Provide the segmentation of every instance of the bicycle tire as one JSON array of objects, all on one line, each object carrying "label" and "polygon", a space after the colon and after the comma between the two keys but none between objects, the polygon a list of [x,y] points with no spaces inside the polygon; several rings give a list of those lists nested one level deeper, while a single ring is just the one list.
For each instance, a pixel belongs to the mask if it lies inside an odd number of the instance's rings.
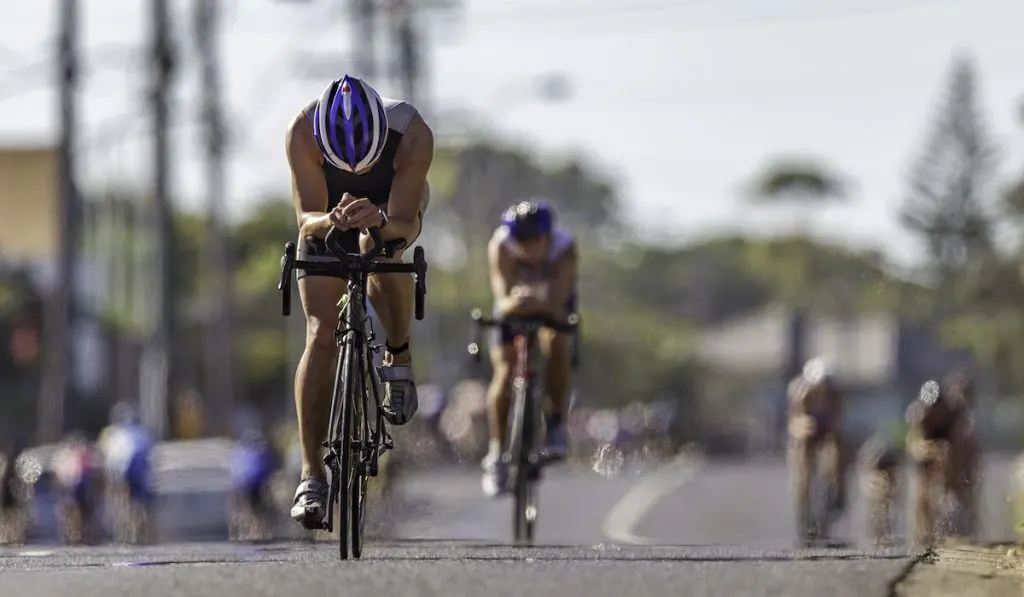
[{"label": "bicycle tire", "polygon": [[538,508],[537,504],[541,463],[540,458],[540,439],[542,430],[541,412],[538,389],[531,380],[526,389],[526,399],[524,403],[524,429],[523,439],[525,448],[522,452],[526,461],[522,467],[525,472],[523,516],[524,520],[525,542],[530,545],[534,545]]},{"label": "bicycle tire", "polygon": [[509,440],[508,444],[510,459],[508,470],[513,483],[513,538],[515,543],[520,543],[526,540],[526,516],[528,475],[526,466],[527,462],[524,433],[525,423],[525,384],[521,384],[517,389],[514,385],[512,404],[512,410],[508,428]]},{"label": "bicycle tire", "polygon": [[354,480],[357,475],[357,457],[353,435],[355,385],[352,380],[357,356],[350,343],[344,368],[345,390],[341,444],[342,449],[341,462],[341,479],[344,484],[340,488],[340,504],[339,513],[342,524],[339,534],[339,543],[346,544],[344,560],[352,554],[349,540],[352,533],[350,511],[352,507],[352,501]]},{"label": "bicycle tire", "polygon": [[348,513],[351,533],[351,551],[354,558],[361,559],[364,536],[365,507],[367,480],[364,463],[368,452],[366,381],[366,348],[363,344],[357,352],[357,383],[352,384],[353,410],[354,415],[349,427],[357,437],[353,439],[356,455],[353,460],[354,468],[354,476],[350,488],[350,509]]}]

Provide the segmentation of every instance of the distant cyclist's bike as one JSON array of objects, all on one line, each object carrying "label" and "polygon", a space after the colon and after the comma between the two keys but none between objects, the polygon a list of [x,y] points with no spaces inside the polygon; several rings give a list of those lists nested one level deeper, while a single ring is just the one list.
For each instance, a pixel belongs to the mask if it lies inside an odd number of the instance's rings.
[{"label": "distant cyclist's bike", "polygon": [[340,245],[336,228],[331,230],[325,240],[327,247],[338,259],[337,263],[296,260],[296,246],[293,242],[286,243],[278,289],[282,291],[282,312],[286,317],[291,311],[291,277],[294,269],[304,270],[307,275],[347,278],[347,293],[338,304],[341,308],[335,338],[340,348],[333,391],[328,439],[324,444],[327,451],[324,461],[330,472],[329,495],[323,530],[333,533],[335,505],[339,504],[339,550],[341,559],[360,558],[362,551],[368,478],[377,476],[379,457],[394,446],[381,411],[377,372],[373,366],[372,354],[380,351],[382,346],[371,344],[375,338],[368,314],[366,301],[368,277],[373,274],[408,273],[415,275],[415,315],[417,320],[423,319],[427,265],[422,247],[415,247],[412,264],[373,261],[380,255],[389,257],[406,246],[404,238],[385,242],[378,228],[368,230],[375,245],[365,253],[347,253]]},{"label": "distant cyclist's bike", "polygon": [[[480,357],[480,332],[482,328],[505,325],[512,329],[518,358],[512,381],[512,397],[507,427],[507,438],[501,458],[508,466],[508,490],[514,495],[513,516],[513,540],[519,544],[533,544],[537,515],[537,486],[543,466],[552,460],[542,451],[543,427],[542,406],[543,390],[537,374],[539,370],[537,342],[538,329],[546,328],[561,332],[575,333],[580,319],[576,314],[569,315],[565,321],[555,321],[545,317],[507,317],[502,319],[485,317],[480,310],[474,310],[471,315],[474,322],[475,339],[468,347],[469,354],[477,361]],[[573,367],[578,363],[578,342],[573,342]]]}]

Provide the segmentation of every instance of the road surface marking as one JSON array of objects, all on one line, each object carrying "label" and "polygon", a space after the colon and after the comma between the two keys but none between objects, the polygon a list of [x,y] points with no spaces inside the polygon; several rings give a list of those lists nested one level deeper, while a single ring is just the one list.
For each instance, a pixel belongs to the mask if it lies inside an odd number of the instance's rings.
[{"label": "road surface marking", "polygon": [[635,528],[651,509],[663,498],[693,478],[700,466],[701,459],[696,453],[684,452],[667,464],[640,481],[617,503],[609,511],[602,524],[602,532],[612,540],[621,543],[639,545],[651,545],[658,542],[655,540],[634,534]]}]

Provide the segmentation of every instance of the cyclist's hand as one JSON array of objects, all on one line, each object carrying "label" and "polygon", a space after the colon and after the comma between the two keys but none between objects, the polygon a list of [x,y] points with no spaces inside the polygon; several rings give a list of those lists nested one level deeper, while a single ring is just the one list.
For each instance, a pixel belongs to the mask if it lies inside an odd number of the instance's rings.
[{"label": "cyclist's hand", "polygon": [[332,211],[330,216],[332,224],[343,230],[357,229],[361,230],[380,226],[382,222],[381,210],[368,199],[364,198],[358,198],[346,192],[339,203]]},{"label": "cyclist's hand", "polygon": [[502,310],[503,316],[522,316],[535,315],[546,311],[546,305],[539,300],[534,296],[528,293],[518,294],[515,293],[511,294],[510,299]]},{"label": "cyclist's hand", "polygon": [[806,415],[799,415],[791,420],[789,427],[790,434],[795,438],[800,440],[804,440],[813,436],[817,430],[817,424],[813,417]]},{"label": "cyclist's hand", "polygon": [[526,285],[520,284],[511,288],[509,295],[515,299],[519,300],[528,299],[536,296],[533,287]]},{"label": "cyclist's hand", "polygon": [[929,442],[932,444],[929,447],[930,457],[936,460],[943,461],[949,454],[950,450],[950,446],[949,442],[942,440],[937,440],[939,441]]}]

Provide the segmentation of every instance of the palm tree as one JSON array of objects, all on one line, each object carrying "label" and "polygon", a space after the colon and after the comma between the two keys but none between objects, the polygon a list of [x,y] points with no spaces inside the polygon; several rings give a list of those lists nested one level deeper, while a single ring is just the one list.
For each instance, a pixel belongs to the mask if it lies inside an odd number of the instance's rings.
[{"label": "palm tree", "polygon": [[772,159],[765,168],[755,176],[750,192],[750,199],[757,203],[789,204],[798,208],[797,218],[800,232],[806,235],[810,232],[811,219],[817,209],[830,203],[844,202],[850,199],[851,183],[845,180],[838,174],[815,159],[789,157]]}]

